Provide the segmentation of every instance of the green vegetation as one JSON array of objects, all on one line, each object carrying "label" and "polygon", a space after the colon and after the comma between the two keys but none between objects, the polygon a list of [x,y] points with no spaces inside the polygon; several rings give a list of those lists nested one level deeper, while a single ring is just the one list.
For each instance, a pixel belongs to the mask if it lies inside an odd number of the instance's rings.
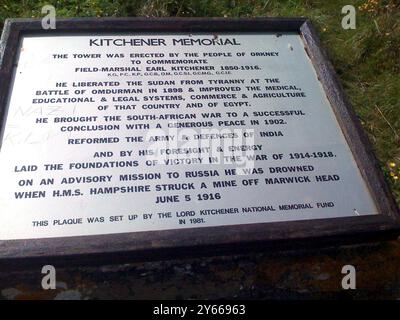
[{"label": "green vegetation", "polygon": [[[334,66],[359,117],[373,144],[387,178],[400,202],[400,3],[396,0],[362,0],[358,1],[344,0],[325,1],[321,0],[284,0],[280,1],[268,0],[166,0],[114,1],[98,0],[50,1],[36,1],[32,0],[20,1],[0,0],[0,27],[7,17],[41,17],[41,7],[46,4],[53,4],[56,8],[58,17],[147,16],[151,17],[172,16],[198,17],[202,16],[239,17],[283,16],[289,17],[302,16],[311,18],[317,28],[324,44],[327,48]],[[341,26],[341,8],[348,4],[354,5],[357,10],[357,30],[344,30]]]}]

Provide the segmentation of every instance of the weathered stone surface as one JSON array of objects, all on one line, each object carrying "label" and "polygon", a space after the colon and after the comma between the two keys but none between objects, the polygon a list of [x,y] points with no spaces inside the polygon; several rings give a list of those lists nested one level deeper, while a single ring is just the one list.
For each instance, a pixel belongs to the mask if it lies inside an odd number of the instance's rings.
[{"label": "weathered stone surface", "polygon": [[[68,268],[57,268],[57,290],[40,290],[41,270],[0,272],[0,290],[2,299],[214,299],[229,298],[262,299],[300,299],[337,298],[365,299],[369,298],[384,299],[400,299],[400,242],[394,241],[383,243],[349,247],[334,248],[316,251],[295,251],[202,258],[92,267]],[[357,290],[343,290],[341,286],[342,276],[341,271],[343,266],[348,264],[355,266],[357,273]]]}]

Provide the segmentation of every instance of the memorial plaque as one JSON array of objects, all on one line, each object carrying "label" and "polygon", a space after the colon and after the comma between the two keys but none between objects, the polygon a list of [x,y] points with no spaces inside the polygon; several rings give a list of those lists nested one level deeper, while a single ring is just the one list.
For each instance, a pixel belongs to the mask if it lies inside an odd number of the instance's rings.
[{"label": "memorial plaque", "polygon": [[370,148],[309,22],[303,19],[255,19],[251,20],[197,19],[122,19],[100,20],[58,20],[56,30],[42,30],[38,20],[9,20],[3,33],[0,96],[2,127],[0,158],[0,259],[78,256],[90,254],[131,252],[133,258],[144,259],[149,256],[164,256],[266,245],[279,241],[292,245],[301,244],[310,239],[360,240],[372,236],[394,236],[398,230],[398,209],[386,186]]}]

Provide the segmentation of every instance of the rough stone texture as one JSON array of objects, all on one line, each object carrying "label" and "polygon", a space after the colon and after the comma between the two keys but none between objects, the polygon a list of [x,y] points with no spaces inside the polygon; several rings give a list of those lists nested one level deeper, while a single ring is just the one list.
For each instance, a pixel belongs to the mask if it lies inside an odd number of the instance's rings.
[{"label": "rough stone texture", "polygon": [[55,296],[54,300],[81,300],[82,296],[82,295],[79,291],[75,290],[65,290],[67,291],[62,291]]},{"label": "rough stone texture", "polygon": [[[12,272],[12,265],[9,272],[0,273],[0,299],[224,299],[228,298],[261,299],[316,299],[320,298],[337,299],[400,299],[400,241],[388,242],[349,247],[334,248],[317,251],[295,251],[202,258],[91,267],[67,268],[57,268],[57,290],[41,290],[41,270]],[[341,286],[342,277],[341,270],[344,265],[353,265],[357,271],[357,290],[343,290]]]}]

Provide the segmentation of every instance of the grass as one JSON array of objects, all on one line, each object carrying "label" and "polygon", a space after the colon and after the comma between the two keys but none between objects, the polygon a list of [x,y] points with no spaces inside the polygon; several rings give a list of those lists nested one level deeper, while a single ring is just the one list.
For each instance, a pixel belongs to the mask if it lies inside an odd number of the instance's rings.
[{"label": "grass", "polygon": [[[169,0],[109,1],[105,0],[49,1],[20,1],[0,0],[0,28],[7,17],[41,17],[41,7],[46,4],[53,4],[56,8],[58,17],[113,16],[147,16],[151,17],[172,16],[217,16],[228,17],[291,16],[305,16],[311,18],[318,30],[324,44],[327,48],[334,66],[340,77],[352,104],[363,126],[370,137],[383,170],[399,203],[400,203],[400,4],[395,0],[362,0],[358,1],[344,0],[325,1],[321,0],[285,0],[281,1],[267,0]],[[357,30],[344,30],[341,26],[341,8],[348,4],[355,5],[357,12]]]}]

